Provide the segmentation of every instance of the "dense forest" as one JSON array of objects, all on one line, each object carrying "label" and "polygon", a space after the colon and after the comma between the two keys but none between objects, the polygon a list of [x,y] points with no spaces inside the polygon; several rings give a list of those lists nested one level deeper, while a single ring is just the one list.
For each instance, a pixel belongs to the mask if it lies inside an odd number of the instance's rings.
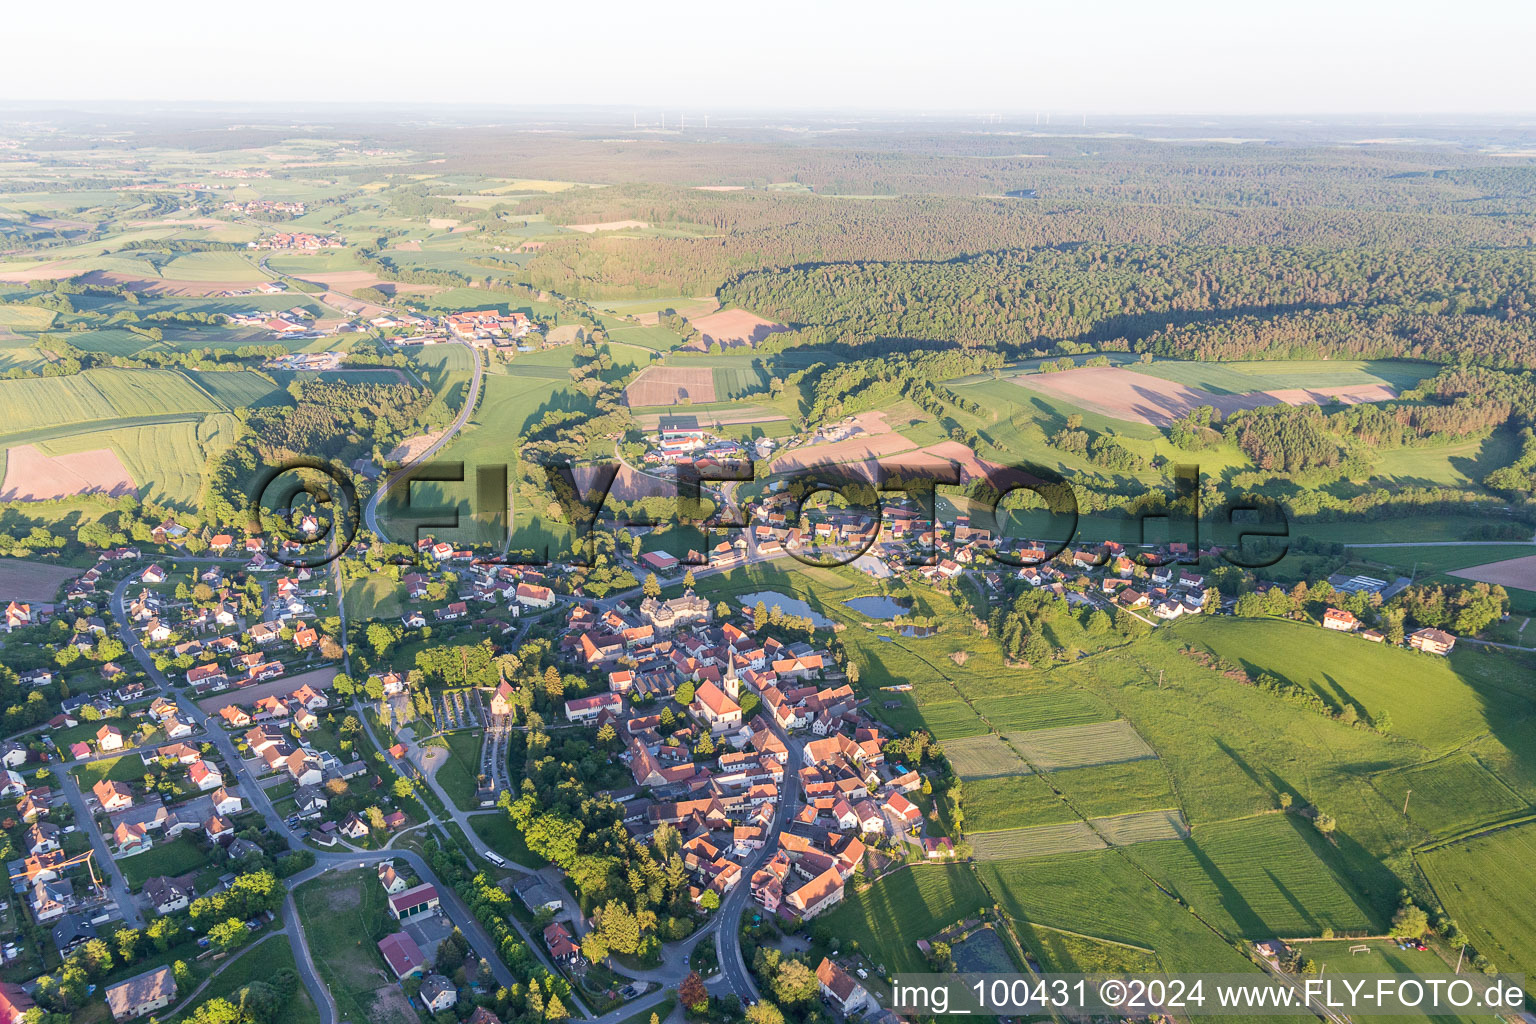
[{"label": "dense forest", "polygon": [[[819,324],[854,337],[941,339],[972,345],[1045,353],[1061,342],[1091,342],[1104,349],[1136,349],[1206,358],[1249,358],[1312,349],[1314,355],[1452,357],[1462,354],[1492,365],[1535,366],[1536,254],[1528,250],[1334,250],[1270,247],[1087,245],[996,253],[958,261],[836,264],[743,274],[721,290],[721,299],[782,321]],[[1341,326],[1330,332],[1294,331],[1288,344],[1271,343],[1255,353],[1251,326],[1263,318],[1311,309],[1332,316],[1342,306],[1351,318],[1373,317],[1381,325],[1362,337]],[[1197,344],[1173,339],[1181,329],[1200,339]]]}]

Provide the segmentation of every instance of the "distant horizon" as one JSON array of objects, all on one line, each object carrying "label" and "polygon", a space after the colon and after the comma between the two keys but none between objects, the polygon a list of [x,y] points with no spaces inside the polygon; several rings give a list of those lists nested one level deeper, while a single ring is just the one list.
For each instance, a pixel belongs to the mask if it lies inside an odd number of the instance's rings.
[{"label": "distant horizon", "polygon": [[12,48],[3,101],[77,103],[105,96],[124,103],[336,103],[602,106],[614,96],[657,109],[988,113],[1121,111],[1113,116],[1362,116],[1422,117],[1515,115],[1536,111],[1536,78],[1527,72],[1536,8],[1508,0],[1468,0],[1449,19],[1440,5],[1410,0],[1391,6],[1300,0],[1279,12],[1191,0],[1156,7],[1114,0],[1088,9],[975,0],[936,10],[910,0],[825,6],[792,0],[764,19],[689,0],[643,9],[605,0],[574,10],[533,6],[516,9],[476,1],[427,13],[272,0],[255,14],[239,8],[207,8],[186,16],[148,21],[133,7],[88,0],[64,29],[53,11],[26,5],[6,15]]},{"label": "distant horizon", "polygon": [[[897,121],[960,120],[981,122],[994,117],[999,127],[1077,128],[1080,117],[1107,123],[1208,122],[1248,122],[1281,124],[1332,123],[1447,123],[1470,121],[1517,125],[1527,120],[1536,128],[1536,102],[1530,109],[1433,111],[1334,110],[1249,111],[1155,110],[1129,111],[1059,108],[1046,109],[922,108],[855,106],[814,106],[682,108],[663,104],[630,102],[514,103],[468,100],[405,101],[401,100],[212,100],[157,98],[132,99],[94,98],[16,98],[0,96],[0,113],[40,108],[89,113],[131,109],[144,118],[164,113],[235,112],[273,116],[318,110],[381,113],[410,110],[439,113],[480,112],[528,116],[567,113],[635,115],[658,120],[665,114],[667,132],[675,129],[679,113],[686,117],[688,130],[703,129],[702,117],[723,121],[768,117],[887,118]],[[641,120],[639,130],[657,130],[658,122]],[[1039,116],[1039,125],[1021,123]]]}]

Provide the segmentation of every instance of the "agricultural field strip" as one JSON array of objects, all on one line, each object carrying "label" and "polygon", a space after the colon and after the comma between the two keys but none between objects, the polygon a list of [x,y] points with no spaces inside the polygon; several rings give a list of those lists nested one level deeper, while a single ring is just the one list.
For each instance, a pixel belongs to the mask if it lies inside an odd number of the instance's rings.
[{"label": "agricultural field strip", "polygon": [[1188,838],[1189,830],[1180,811],[1157,810],[1072,822],[1026,827],[974,834],[969,839],[978,858],[986,860],[1020,859],[1086,851],[1160,840]]},{"label": "agricultural field strip", "polygon": [[1003,734],[1003,739],[1014,747],[1022,758],[1039,769],[1071,768],[1155,758],[1156,753],[1126,720]]}]

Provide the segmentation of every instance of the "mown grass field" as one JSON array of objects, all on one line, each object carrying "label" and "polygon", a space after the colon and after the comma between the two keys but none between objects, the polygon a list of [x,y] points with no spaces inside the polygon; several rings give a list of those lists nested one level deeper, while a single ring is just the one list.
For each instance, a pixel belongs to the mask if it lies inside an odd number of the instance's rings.
[{"label": "mown grass field", "polygon": [[995,778],[967,780],[962,785],[965,828],[968,835],[1037,825],[1070,821],[1077,818],[1073,811],[1039,775],[1023,774]]},{"label": "mown grass field", "polygon": [[[1158,959],[1166,970],[1247,973],[1258,969],[1145,877],[1126,857],[1128,852],[1160,844],[1145,844],[1139,847],[1059,856],[1026,861],[996,861],[979,864],[976,875],[1011,919],[1156,950]],[[1074,954],[1070,946],[1058,943],[1055,952],[1065,960]],[[1088,962],[1059,963],[1064,970],[1086,970]],[[1103,953],[1090,947],[1096,957]]]},{"label": "mown grass field", "polygon": [[[1304,948],[1305,955],[1318,964],[1323,974],[1427,976],[1443,976],[1450,968],[1435,950],[1400,949],[1395,942],[1383,940],[1363,943],[1352,940],[1308,942]],[[1428,1019],[1449,1024],[1471,1024],[1487,1017],[1469,1013],[1457,1016],[1440,1014]],[[1374,1018],[1381,1024],[1424,1021],[1426,1017],[1422,1014],[1413,1016],[1385,1016]],[[1471,982],[1492,981],[1477,974],[1463,970],[1462,977]],[[1365,953],[1357,951],[1362,944],[1369,948]]]},{"label": "mown grass field", "polygon": [[1063,794],[1080,813],[1094,818],[1125,814],[1146,810],[1178,808],[1179,804],[1164,766],[1156,759],[1139,760],[1053,771],[1048,774],[1048,782]]},{"label": "mown grass field", "polygon": [[349,618],[359,621],[368,621],[398,618],[405,610],[404,586],[396,580],[380,573],[349,581],[345,596],[346,607]]},{"label": "mown grass field", "polygon": [[993,733],[945,740],[944,749],[952,767],[962,779],[986,779],[1028,773],[1030,769],[1004,740]]},{"label": "mown grass field", "polygon": [[969,866],[951,865],[916,865],[892,873],[862,892],[848,891],[843,903],[821,919],[834,935],[858,941],[860,949],[891,972],[926,970],[926,962],[914,943],[975,914],[991,902]]},{"label": "mown grass field", "polygon": [[978,860],[1014,860],[1101,849],[1107,845],[1122,846],[1151,841],[1180,838],[1188,833],[1181,815],[1177,810],[1153,810],[1094,819],[1090,822],[1081,820],[976,834],[969,837]]},{"label": "mown grass field", "polygon": [[1016,730],[1040,730],[1099,722],[1113,718],[1114,711],[1091,694],[1078,690],[1059,687],[1054,689],[1033,689],[1019,695],[984,698],[973,701],[975,709],[996,729],[1006,733]]},{"label": "mown grass field", "polygon": [[503,811],[473,815],[468,819],[476,835],[500,855],[525,867],[536,868],[544,866],[547,862],[529,850],[522,833]]},{"label": "mown grass field", "polygon": [[1446,750],[1486,731],[1494,718],[1529,714],[1530,684],[1521,685],[1509,678],[1505,661],[1475,648],[1460,648],[1449,658],[1439,658],[1331,632],[1305,624],[1269,619],[1216,619],[1201,617],[1177,622],[1171,631],[1182,639],[1205,646],[1219,656],[1245,667],[1251,676],[1266,673],[1306,686],[1337,707],[1353,702],[1367,716],[1389,711],[1394,734],[1433,750]]},{"label": "mown grass field", "polygon": [[479,757],[483,734],[483,730],[475,729],[448,733],[444,737],[448,745],[449,757],[436,771],[436,779],[453,803],[463,810],[477,809],[478,805],[475,799],[476,782],[479,772]]},{"label": "mown grass field", "polygon": [[1007,734],[1004,738],[1029,763],[1043,770],[1070,768],[1156,757],[1155,753],[1127,721],[1115,721]]},{"label": "mown grass field", "polygon": [[1188,840],[1147,844],[1129,847],[1129,856],[1229,935],[1252,939],[1270,936],[1300,937],[1321,935],[1323,929],[1367,931],[1384,923],[1362,902],[1348,878],[1341,872],[1330,845],[1293,816],[1275,814],[1199,827]]},{"label": "mown grass field", "polygon": [[1526,824],[1485,834],[1420,854],[1417,860],[1449,913],[1468,935],[1476,948],[1501,969],[1536,976],[1536,873],[1531,867],[1536,861],[1536,824]]},{"label": "mown grass field", "polygon": [[129,782],[143,777],[148,770],[139,754],[131,754],[116,758],[107,758],[95,760],[82,765],[74,770],[74,774],[82,789],[89,789],[102,780],[107,780]]},{"label": "mown grass field", "polygon": [[1092,824],[1112,846],[1122,846],[1165,839],[1181,838],[1188,835],[1188,828],[1180,812],[1175,809],[1163,809],[1136,812],[1092,819]]},{"label": "mown grass field", "polygon": [[[146,852],[116,861],[129,887],[136,890],[149,878],[162,875],[174,876],[198,870],[205,865],[206,856],[194,843],[190,837],[184,835],[167,842],[157,842]],[[128,755],[136,760],[137,755]]]},{"label": "mown grass field", "polygon": [[1055,824],[1041,825],[975,834],[969,837],[976,858],[981,861],[1018,860],[1105,849],[1106,843],[1084,820],[1074,820]]},{"label": "mown grass field", "polygon": [[1450,835],[1474,825],[1510,815],[1526,808],[1527,802],[1468,753],[1458,752],[1435,762],[1378,776],[1372,780],[1373,785],[1397,806],[1408,805],[1408,816],[1415,824],[1436,835]]}]

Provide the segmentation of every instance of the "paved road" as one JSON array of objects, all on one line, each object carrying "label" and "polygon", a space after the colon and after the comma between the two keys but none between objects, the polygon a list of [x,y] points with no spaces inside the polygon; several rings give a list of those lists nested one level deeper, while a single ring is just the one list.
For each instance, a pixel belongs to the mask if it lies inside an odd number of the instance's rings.
[{"label": "paved road", "polygon": [[[492,851],[474,832],[468,821],[468,814],[458,809],[433,777],[422,771],[421,777],[441,801],[453,821],[457,823],[475,852],[482,856]],[[540,936],[533,936],[516,917],[507,919],[543,967],[554,973],[559,973],[549,956]],[[387,763],[403,776],[409,777],[400,760],[393,757],[386,746],[379,742],[360,701],[354,704],[354,709],[369,739],[383,754]],[[423,800],[422,805],[429,817],[428,823],[446,831],[440,816]],[[503,857],[508,869],[522,873],[534,873],[529,869]],[[583,1017],[591,1014],[574,993],[572,1000]],[[576,903],[560,886],[568,906],[576,907]],[[409,750],[420,751],[413,741],[402,740]],[[404,855],[410,851],[399,851]]]},{"label": "paved road", "polygon": [[779,835],[797,812],[799,804],[798,770],[803,762],[803,739],[791,736],[767,715],[770,726],[789,749],[788,761],[785,766],[785,780],[775,812],[775,816],[763,847],[744,865],[741,880],[727,895],[717,913],[718,922],[716,946],[722,982],[745,1003],[759,999],[759,993],[742,954],[740,940],[740,922],[742,914],[753,906],[750,883],[751,877],[775,852]]},{"label": "paved road", "polygon": [[[500,959],[495,944],[452,889],[443,884],[415,851],[398,850],[316,854],[315,866],[288,879],[285,884],[291,890],[306,881],[328,871],[394,858],[406,860],[423,880],[436,886],[449,915],[479,954],[487,959],[500,984],[512,985],[517,979]],[[205,732],[241,784],[242,793],[265,818],[269,829],[282,836],[292,850],[309,850],[276,811],[258,780],[238,754],[230,735],[211,721],[189,695],[183,706],[190,720]],[[317,974],[302,929],[291,912],[291,898],[285,902],[284,916],[289,922],[288,936],[305,985],[321,1014],[321,1024],[337,1024],[334,1003]],[[150,677],[164,692],[173,692],[165,677],[128,627],[123,598],[131,583],[132,576],[119,583],[111,596],[123,644]],[[132,912],[132,900],[125,901],[125,912]]]},{"label": "paved road", "polygon": [[483,370],[479,351],[465,342],[452,340],[451,344],[459,344],[470,351],[473,361],[473,375],[469,392],[459,415],[445,433],[409,465],[386,476],[367,503],[364,514],[365,524],[372,533],[381,538],[388,539],[378,526],[377,511],[380,502],[385,495],[407,477],[413,468],[425,462],[442,449],[467,423],[473,413],[479,395],[483,377]]},{"label": "paved road", "polygon": [[[135,928],[143,928],[144,919],[136,907],[119,868],[98,828],[78,786],[69,771],[61,766],[57,776],[60,784],[73,810],[77,827],[86,833],[95,851],[96,871],[107,880],[111,892],[128,924]],[[132,752],[127,756],[138,756]]]},{"label": "paved road", "polygon": [[1457,541],[1442,541],[1438,542],[1428,541],[1407,542],[1351,543],[1343,546],[1350,549],[1363,548],[1407,548],[1479,546],[1536,546],[1536,539],[1524,541],[1504,540]]}]

